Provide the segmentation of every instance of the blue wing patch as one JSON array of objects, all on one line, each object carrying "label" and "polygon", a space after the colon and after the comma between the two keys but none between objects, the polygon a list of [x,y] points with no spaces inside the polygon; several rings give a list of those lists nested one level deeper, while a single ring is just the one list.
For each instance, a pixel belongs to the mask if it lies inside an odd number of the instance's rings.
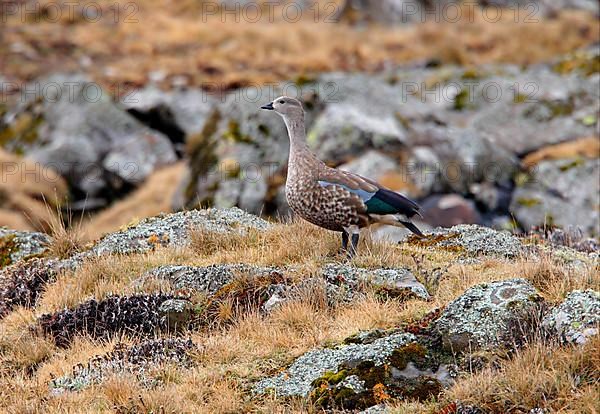
[{"label": "blue wing patch", "polygon": [[344,185],[336,183],[332,183],[325,181],[318,181],[318,182],[322,187],[333,186],[333,185],[338,186],[343,188],[351,193],[358,195],[362,200],[362,201],[366,203],[377,193],[375,192],[369,192],[365,190],[359,189],[352,189]]}]

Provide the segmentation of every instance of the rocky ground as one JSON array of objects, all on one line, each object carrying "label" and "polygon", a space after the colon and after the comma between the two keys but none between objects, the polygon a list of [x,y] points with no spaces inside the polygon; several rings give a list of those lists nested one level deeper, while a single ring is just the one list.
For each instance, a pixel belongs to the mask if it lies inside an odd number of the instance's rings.
[{"label": "rocky ground", "polygon": [[598,410],[600,368],[597,357],[600,307],[598,248],[593,246],[582,251],[538,237],[521,238],[475,224],[433,229],[424,240],[408,237],[398,243],[375,241],[366,234],[357,257],[349,262],[338,254],[338,236],[302,222],[275,223],[233,208],[190,211],[148,218],[56,257],[65,241],[38,233],[3,231],[0,282],[0,409],[9,412],[264,412],[471,413],[520,413],[563,412],[592,413]]},{"label": "rocky ground", "polygon": [[[403,192],[421,201],[425,224],[434,227],[464,223],[481,224],[505,230],[563,227],[573,242],[599,234],[598,185],[600,144],[598,113],[598,48],[591,48],[545,63],[522,68],[509,65],[489,65],[473,68],[450,66],[394,70],[378,75],[333,73],[262,89],[244,89],[231,92],[222,100],[193,89],[165,92],[150,85],[136,93],[135,100],[113,103],[105,93],[97,102],[85,97],[93,83],[81,78],[59,75],[45,79],[43,85],[65,86],[80,79],[77,88],[59,89],[60,101],[27,102],[16,106],[4,114],[3,147],[36,161],[48,186],[61,186],[65,198],[64,184],[54,171],[58,171],[69,186],[69,199],[61,202],[72,212],[105,210],[96,220],[83,225],[93,238],[140,217],[198,205],[237,206],[256,214],[286,216],[289,212],[283,193],[288,145],[282,120],[258,109],[259,104],[287,91],[291,85],[304,102],[308,113],[308,141],[314,151],[331,165],[373,177],[394,190]],[[7,194],[3,224],[18,224],[10,211],[19,205]],[[38,228],[47,230],[48,210],[38,209],[46,214],[28,219]],[[24,175],[16,160],[10,175]],[[401,233],[381,233],[398,241]]]},{"label": "rocky ground", "polygon": [[[598,1],[490,0],[476,2],[404,0],[302,1],[281,1],[271,22],[221,12],[234,6],[266,8],[266,1],[135,1],[76,5],[70,12],[54,2],[1,2],[0,87],[0,412],[33,413],[314,413],[318,412],[463,414],[508,413],[600,413],[600,265],[600,117],[600,42]],[[284,196],[288,143],[283,121],[258,108],[282,93],[300,97],[307,111],[307,143],[329,165],[366,175],[419,201],[423,208],[423,240],[387,226],[363,234],[358,256],[350,261],[339,254],[340,236],[291,218]],[[293,23],[281,12],[295,3],[305,17]],[[434,19],[449,8],[461,12],[459,20]]]}]

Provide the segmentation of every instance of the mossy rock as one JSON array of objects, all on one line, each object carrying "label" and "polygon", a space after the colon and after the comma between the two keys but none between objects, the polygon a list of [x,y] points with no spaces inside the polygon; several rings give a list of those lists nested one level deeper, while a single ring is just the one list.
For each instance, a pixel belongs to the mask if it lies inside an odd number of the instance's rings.
[{"label": "mossy rock", "polygon": [[52,238],[43,233],[33,232],[17,231],[0,227],[0,267],[6,266],[21,260],[25,260],[43,255]]},{"label": "mossy rock", "polygon": [[16,236],[14,234],[10,234],[0,238],[0,267],[4,267],[12,264],[13,260],[13,254],[18,253],[18,245],[15,240]]},{"label": "mossy rock", "polygon": [[0,146],[20,155],[24,153],[32,145],[36,143],[39,137],[38,131],[44,120],[43,116],[38,114],[33,114],[29,112],[24,112],[19,114],[11,124],[6,126],[2,129],[0,129]]}]

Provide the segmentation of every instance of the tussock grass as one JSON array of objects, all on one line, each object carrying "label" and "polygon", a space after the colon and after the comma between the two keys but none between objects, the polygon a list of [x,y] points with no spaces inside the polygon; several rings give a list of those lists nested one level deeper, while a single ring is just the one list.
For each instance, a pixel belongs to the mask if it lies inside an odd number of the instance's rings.
[{"label": "tussock grass", "polygon": [[485,410],[493,413],[526,412],[536,407],[548,409],[552,412],[593,413],[600,411],[600,383],[598,377],[600,370],[600,357],[597,352],[600,347],[600,338],[594,337],[582,348],[558,347],[542,343],[533,344],[517,354],[510,360],[504,361],[499,368],[488,368],[478,373],[462,379],[447,392],[447,398],[460,400],[468,404],[478,405]]},{"label": "tussock grass", "polygon": [[5,226],[18,230],[34,230],[49,231],[57,215],[53,208],[64,202],[68,193],[67,184],[61,176],[48,167],[43,167],[31,160],[12,154],[0,148],[0,166],[2,166],[2,180],[0,180],[0,226]]}]

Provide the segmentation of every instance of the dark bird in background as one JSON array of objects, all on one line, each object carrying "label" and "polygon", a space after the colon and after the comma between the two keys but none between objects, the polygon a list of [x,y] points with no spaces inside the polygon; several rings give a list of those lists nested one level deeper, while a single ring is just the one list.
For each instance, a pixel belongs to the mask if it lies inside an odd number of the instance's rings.
[{"label": "dark bird in background", "polygon": [[388,189],[365,177],[329,167],[312,153],[306,143],[304,117],[304,112],[301,102],[293,98],[283,96],[260,108],[274,111],[282,117],[286,125],[290,141],[286,195],[288,203],[295,214],[316,225],[334,231],[342,232],[342,247],[351,257],[356,253],[360,229],[377,223],[405,227],[418,236],[424,236],[421,232],[411,221],[412,216],[419,215],[420,207],[413,201],[402,195]]}]

